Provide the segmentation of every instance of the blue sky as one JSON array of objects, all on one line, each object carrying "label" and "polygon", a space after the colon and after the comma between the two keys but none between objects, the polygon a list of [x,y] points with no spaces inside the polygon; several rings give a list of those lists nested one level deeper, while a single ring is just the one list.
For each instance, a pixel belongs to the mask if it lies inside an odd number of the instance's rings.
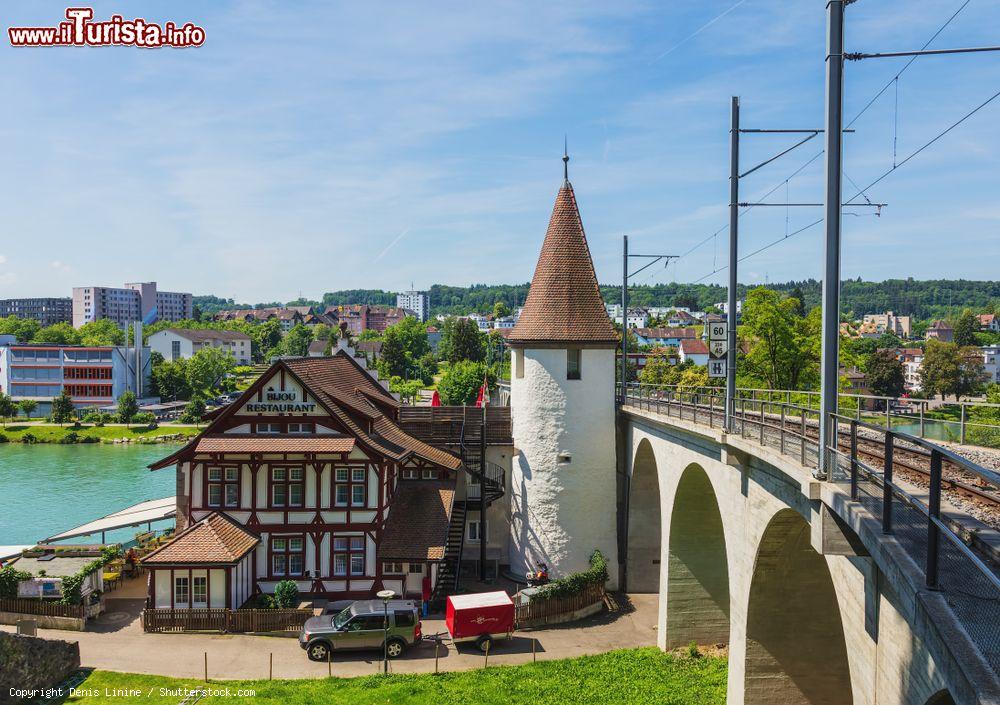
[{"label": "blue sky", "polygon": [[[727,223],[729,99],[741,95],[745,127],[822,127],[825,20],[823,0],[708,0],[433,3],[94,2],[98,20],[117,12],[154,21],[196,22],[207,30],[205,46],[187,50],[121,48],[0,48],[0,134],[4,145],[0,187],[0,295],[68,295],[71,286],[155,279],[163,289],[211,293],[244,301],[284,300],[344,288],[527,281],[530,277],[561,175],[563,135],[569,138],[570,168],[600,280],[619,282],[621,235],[629,234],[634,250],[683,253]],[[1000,98],[870,191],[871,199],[890,203],[880,219],[859,208],[844,220],[844,277],[997,278],[1000,260]],[[898,80],[898,160],[1000,89],[1000,54],[919,58]],[[885,51],[919,48],[965,0],[862,0],[848,8],[848,50]],[[845,173],[862,186],[892,166],[895,86],[859,119],[847,141]],[[819,277],[823,228],[814,227],[742,263],[741,282]],[[932,46],[1000,45],[1000,6],[986,0],[973,0]],[[818,209],[757,209],[741,219],[742,253],[782,237],[820,217]],[[667,269],[657,268],[646,281],[725,281],[725,271],[705,277],[726,260],[726,231]],[[893,59],[848,64],[846,116],[851,119],[907,60]],[[820,149],[818,139],[743,181],[748,201],[779,185],[771,200],[785,199],[784,179]],[[6,1],[3,27],[58,23],[66,4]],[[822,157],[787,183],[791,200],[822,200]],[[787,136],[746,136],[744,169],[791,143]]]}]

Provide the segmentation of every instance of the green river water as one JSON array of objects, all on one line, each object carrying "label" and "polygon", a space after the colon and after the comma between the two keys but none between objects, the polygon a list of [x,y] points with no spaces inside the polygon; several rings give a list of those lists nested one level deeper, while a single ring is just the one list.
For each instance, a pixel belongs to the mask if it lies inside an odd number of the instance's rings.
[{"label": "green river water", "polygon": [[[137,445],[87,444],[70,445],[50,444],[29,445],[9,443],[0,445],[0,545],[29,544],[139,502],[174,495],[175,474],[172,468],[150,472],[148,464],[173,452],[178,446],[174,444]],[[124,541],[132,538],[138,529],[132,528],[108,533],[108,540]],[[85,538],[72,540],[85,543]]]}]

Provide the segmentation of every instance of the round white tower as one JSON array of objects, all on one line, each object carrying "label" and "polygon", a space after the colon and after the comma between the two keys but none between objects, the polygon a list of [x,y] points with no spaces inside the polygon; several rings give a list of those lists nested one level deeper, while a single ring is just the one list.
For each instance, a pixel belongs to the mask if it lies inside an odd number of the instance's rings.
[{"label": "round white tower", "polygon": [[508,341],[512,349],[511,400],[513,438],[516,451],[512,471],[510,566],[516,574],[545,562],[555,578],[588,568],[591,553],[598,548],[608,561],[612,587],[617,587],[616,448],[614,391],[616,337],[601,296],[571,183],[566,179],[560,188],[525,305]]}]

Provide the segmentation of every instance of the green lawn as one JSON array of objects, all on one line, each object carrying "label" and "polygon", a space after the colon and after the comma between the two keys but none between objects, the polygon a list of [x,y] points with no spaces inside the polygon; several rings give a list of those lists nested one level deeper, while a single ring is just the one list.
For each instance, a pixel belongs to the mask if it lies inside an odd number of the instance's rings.
[{"label": "green lawn", "polygon": [[70,440],[65,440],[70,433],[76,433],[78,443],[87,438],[94,438],[108,441],[117,439],[148,440],[163,436],[182,434],[186,437],[195,436],[201,429],[193,426],[182,426],[162,425],[153,429],[143,426],[128,428],[121,426],[104,426],[100,427],[84,424],[78,428],[48,424],[35,424],[29,425],[15,422],[0,427],[0,433],[11,442],[23,442],[25,434],[31,433],[38,443],[74,442]]},{"label": "green lawn", "polygon": [[[451,703],[466,705],[511,705],[618,704],[721,705],[726,701],[726,659],[708,656],[693,658],[663,653],[654,648],[617,651],[595,656],[444,674],[399,675],[284,681],[221,681],[210,684],[213,689],[230,688],[229,696],[222,694],[201,701],[217,703],[250,700],[258,705],[288,705],[311,703],[330,705],[438,705]],[[142,702],[177,704],[182,698],[173,693],[161,695],[160,689],[204,686],[200,681],[96,671],[80,687],[102,693],[97,696],[80,695],[65,699],[65,703],[120,703],[122,699],[105,697],[106,688],[131,688],[143,690]],[[254,690],[254,698],[238,698],[236,692],[240,688]]]}]

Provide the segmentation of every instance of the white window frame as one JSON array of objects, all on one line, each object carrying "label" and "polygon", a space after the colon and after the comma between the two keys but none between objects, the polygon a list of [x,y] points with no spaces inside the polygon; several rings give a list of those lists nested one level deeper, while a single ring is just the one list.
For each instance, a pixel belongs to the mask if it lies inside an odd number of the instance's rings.
[{"label": "white window frame", "polygon": [[479,518],[473,519],[469,518],[467,526],[467,535],[466,540],[471,543],[479,543],[482,530],[481,528],[485,523],[485,534],[486,542],[489,543],[489,521],[481,522]]}]

